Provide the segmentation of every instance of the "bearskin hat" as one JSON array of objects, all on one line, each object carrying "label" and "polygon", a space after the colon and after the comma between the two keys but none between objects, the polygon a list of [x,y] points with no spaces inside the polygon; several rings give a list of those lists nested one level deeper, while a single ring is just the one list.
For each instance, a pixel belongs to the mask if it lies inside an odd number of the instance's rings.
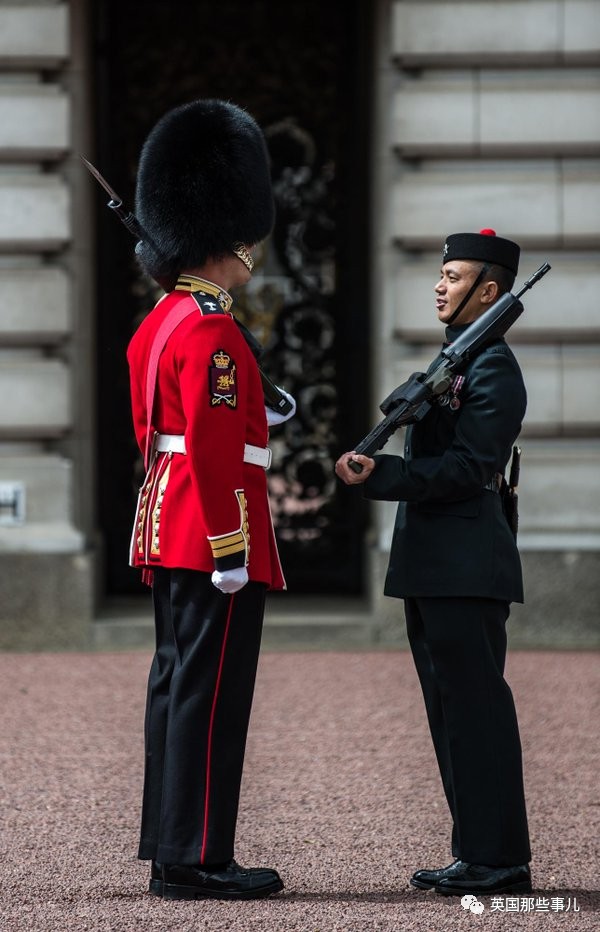
[{"label": "bearskin hat", "polygon": [[273,228],[274,210],[268,153],[262,132],[253,118],[243,109],[227,101],[204,99],[185,104],[170,111],[159,120],[144,143],[140,157],[135,198],[137,218],[146,236],[138,245],[136,252],[142,265],[153,278],[164,280],[177,276],[182,270],[201,267],[208,258],[217,258],[230,253],[235,244],[252,245],[264,239]]}]

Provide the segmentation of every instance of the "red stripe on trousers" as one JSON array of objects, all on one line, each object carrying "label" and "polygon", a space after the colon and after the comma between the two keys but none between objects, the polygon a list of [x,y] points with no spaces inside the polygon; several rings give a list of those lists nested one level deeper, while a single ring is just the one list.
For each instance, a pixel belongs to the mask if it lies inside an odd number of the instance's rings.
[{"label": "red stripe on trousers", "polygon": [[230,601],[226,622],[215,689],[211,711],[209,726],[207,752],[206,786],[205,793],[204,824],[204,828],[200,859],[200,863],[203,864],[206,850],[208,827],[211,762],[212,740],[214,722],[226,647],[235,596],[232,595]]}]

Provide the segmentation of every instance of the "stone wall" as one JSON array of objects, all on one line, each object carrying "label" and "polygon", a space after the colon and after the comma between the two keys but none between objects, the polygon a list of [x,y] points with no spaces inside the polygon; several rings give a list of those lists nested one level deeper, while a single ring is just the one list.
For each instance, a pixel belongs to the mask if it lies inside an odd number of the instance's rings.
[{"label": "stone wall", "polygon": [[[522,365],[530,401],[521,440],[523,459],[520,488],[521,518],[520,544],[526,574],[527,608],[515,610],[515,642],[530,645],[597,644],[600,579],[600,261],[600,20],[595,0],[417,0],[383,0],[378,7],[374,138],[373,267],[377,310],[373,326],[374,366],[373,401],[378,402],[413,371],[425,369],[437,350],[442,332],[435,313],[433,294],[446,233],[491,227],[523,246],[518,286],[547,258],[553,270],[524,298],[525,312],[508,337]],[[377,507],[372,591],[383,640],[402,638],[396,620],[398,607],[379,596],[393,522],[393,507]],[[396,439],[386,449],[400,450]]]},{"label": "stone wall", "polygon": [[[531,396],[523,443],[521,547],[526,571],[528,607],[515,609],[514,641],[525,646],[584,646],[596,642],[600,551],[600,317],[598,313],[600,222],[600,20],[596,0],[379,0],[374,5],[377,33],[373,88],[372,313],[373,424],[379,419],[378,402],[411,371],[425,366],[441,338],[432,298],[445,233],[488,226],[523,243],[522,280],[548,258],[553,270],[526,298],[526,310],[509,337],[522,363]],[[88,0],[0,0],[0,649],[76,648],[88,645],[95,611],[94,584],[96,573],[94,413],[93,187],[77,155],[92,153],[91,128],[94,124],[87,44],[92,40]],[[394,510],[388,506],[374,509],[370,603],[352,623],[362,627],[365,643],[403,644],[399,603],[380,596]]]},{"label": "stone wall", "polygon": [[87,200],[77,153],[87,144],[86,127],[91,124],[85,103],[85,28],[81,18],[85,5],[41,1],[29,3],[0,3],[0,647],[31,649],[80,647],[87,644],[93,609],[93,524],[92,419],[93,373],[91,345],[92,320],[90,262],[91,234]]}]

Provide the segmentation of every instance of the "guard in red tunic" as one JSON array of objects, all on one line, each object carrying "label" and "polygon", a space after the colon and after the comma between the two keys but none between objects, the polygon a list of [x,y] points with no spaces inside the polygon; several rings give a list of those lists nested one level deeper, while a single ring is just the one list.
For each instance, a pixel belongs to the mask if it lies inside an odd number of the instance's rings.
[{"label": "guard in red tunic", "polygon": [[275,869],[241,868],[232,857],[245,746],[257,666],[266,590],[285,588],[270,516],[265,470],[269,467],[268,427],[283,417],[265,408],[261,377],[255,358],[232,314],[230,289],[249,281],[253,263],[249,250],[270,232],[274,216],[267,154],[262,133],[248,113],[229,103],[206,99],[179,107],[160,119],[142,149],[136,195],[136,213],[146,236],[136,249],[143,267],[168,290],[137,330],[128,349],[135,434],[148,470],[139,497],[131,545],[131,562],[152,581],[156,628],[156,651],[149,677],[146,717],[146,762],[139,858],[152,860],[150,891],[169,899],[252,898],[278,892],[284,885]]}]

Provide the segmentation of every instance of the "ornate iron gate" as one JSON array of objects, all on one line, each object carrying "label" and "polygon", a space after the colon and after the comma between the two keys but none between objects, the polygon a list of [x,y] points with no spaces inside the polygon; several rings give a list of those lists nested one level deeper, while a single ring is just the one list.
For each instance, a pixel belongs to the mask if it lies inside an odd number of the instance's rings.
[{"label": "ornate iron gate", "polygon": [[[265,345],[264,369],[296,396],[298,416],[272,432],[274,460],[269,479],[274,522],[290,591],[359,594],[363,588],[362,555],[365,510],[359,495],[340,486],[333,474],[334,459],[364,434],[368,378],[367,177],[368,2],[324,3],[319,0],[285,4],[263,0],[168,5],[159,0],[145,0],[142,13],[134,0],[98,3],[96,48],[99,126],[96,161],[118,191],[132,200],[137,159],[145,135],[159,116],[172,106],[197,97],[223,97],[247,107],[265,130],[272,161],[278,220],[250,285],[236,295],[235,310]],[[138,575],[127,568],[127,549],[140,465],[131,431],[124,349],[140,316],[152,306],[151,285],[140,276],[133,259],[133,243],[108,212],[99,211],[98,356],[99,382],[100,523],[106,552],[106,588],[110,595],[139,591]]]}]

